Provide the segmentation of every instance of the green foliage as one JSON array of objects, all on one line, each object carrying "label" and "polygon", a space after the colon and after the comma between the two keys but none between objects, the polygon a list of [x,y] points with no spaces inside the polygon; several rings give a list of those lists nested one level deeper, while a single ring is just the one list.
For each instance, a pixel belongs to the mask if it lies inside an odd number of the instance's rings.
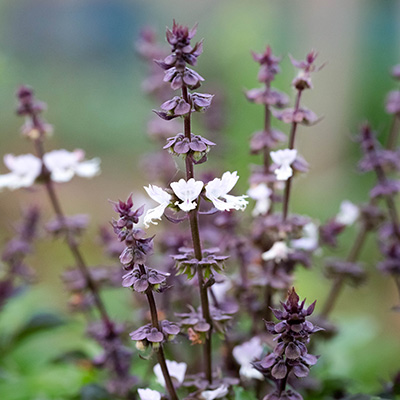
[{"label": "green foliage", "polygon": [[77,400],[110,400],[112,399],[105,389],[98,385],[94,384],[89,384],[91,385],[84,386],[81,391],[80,396],[75,399]]},{"label": "green foliage", "polygon": [[234,389],[235,400],[257,400],[257,398],[253,392],[246,390],[242,387],[236,386],[232,389]]},{"label": "green foliage", "polygon": [[[2,355],[0,359],[0,391],[2,400],[45,400],[68,399],[79,394],[81,387],[96,380],[98,373],[86,360],[97,351],[92,342],[84,338],[81,325],[73,323],[59,316],[59,314],[46,311],[36,314],[21,321],[14,321],[10,318],[11,329],[3,330],[0,339],[0,351]],[[30,296],[26,295],[14,300],[24,315],[24,309],[28,309],[33,305],[29,303]],[[8,317],[13,305],[11,302],[2,313],[1,317]],[[7,323],[2,319],[0,326]]]},{"label": "green foliage", "polygon": [[12,339],[15,345],[16,344],[34,334],[40,333],[41,331],[45,331],[49,329],[55,328],[65,324],[65,320],[61,319],[58,315],[49,313],[39,313],[35,315],[23,326],[13,335]]}]

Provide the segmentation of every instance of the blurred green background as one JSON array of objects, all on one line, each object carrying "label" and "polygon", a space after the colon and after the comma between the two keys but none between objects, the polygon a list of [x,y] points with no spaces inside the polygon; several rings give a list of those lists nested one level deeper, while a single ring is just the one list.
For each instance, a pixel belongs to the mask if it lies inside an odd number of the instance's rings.
[{"label": "blurred green background", "polygon": [[[171,26],[173,19],[182,24],[199,23],[197,38],[205,37],[205,50],[195,70],[207,79],[202,91],[211,92],[216,86],[223,99],[226,123],[220,142],[224,144],[220,169],[239,170],[241,190],[246,190],[250,163],[258,163],[260,159],[249,155],[247,142],[252,132],[261,128],[263,117],[262,107],[248,103],[243,94],[244,88],[256,87],[257,64],[252,60],[250,51],[262,52],[269,43],[274,52],[285,56],[276,86],[292,95],[290,84],[294,71],[287,54],[301,60],[312,47],[320,52],[319,61],[328,63],[314,78],[314,90],[305,93],[304,104],[325,118],[314,127],[299,129],[298,149],[311,165],[311,171],[294,184],[292,210],[323,220],[336,213],[342,198],[357,202],[365,201],[374,176],[359,176],[355,166],[359,156],[357,146],[351,139],[360,121],[368,118],[385,138],[391,120],[384,112],[384,99],[387,92],[396,86],[389,76],[390,67],[400,62],[400,2],[393,0],[268,1],[212,0],[195,1],[113,0],[0,0],[0,154],[31,152],[30,144],[18,135],[22,122],[15,114],[15,90],[21,83],[34,86],[38,98],[48,103],[47,120],[56,128],[47,148],[85,149],[89,158],[99,156],[102,160],[102,175],[90,181],[77,179],[58,188],[67,213],[90,213],[93,224],[92,233],[96,233],[96,225],[107,223],[113,215],[107,199],[126,198],[131,191],[140,192],[144,182],[138,169],[138,161],[142,153],[152,148],[145,133],[147,121],[156,105],[142,94],[140,86],[147,70],[134,51],[134,42],[145,25],[154,26],[163,42],[165,26]],[[343,376],[354,374],[360,388],[371,380],[387,379],[399,367],[400,345],[398,338],[400,317],[389,309],[397,300],[393,282],[375,272],[376,249],[372,237],[363,257],[370,272],[370,283],[355,291],[347,290],[333,318],[346,321],[346,356],[334,361],[339,344],[331,343],[324,368]],[[65,309],[66,298],[58,278],[62,267],[71,262],[70,256],[59,242],[40,243],[41,258],[33,257],[31,261],[38,271],[40,283],[27,299],[19,299],[21,314],[28,315],[32,309]],[[24,204],[36,202],[46,206],[47,200],[40,189],[32,191],[5,192],[0,195],[0,238],[4,240]],[[298,284],[301,295],[323,300],[328,286],[317,265],[316,269],[298,274]],[[93,239],[86,239],[85,248],[91,263],[102,262]],[[351,232],[342,239],[338,255],[345,254],[355,232]],[[8,316],[17,325],[22,316],[8,311]],[[110,301],[121,298],[128,304],[126,293],[110,296]]]}]

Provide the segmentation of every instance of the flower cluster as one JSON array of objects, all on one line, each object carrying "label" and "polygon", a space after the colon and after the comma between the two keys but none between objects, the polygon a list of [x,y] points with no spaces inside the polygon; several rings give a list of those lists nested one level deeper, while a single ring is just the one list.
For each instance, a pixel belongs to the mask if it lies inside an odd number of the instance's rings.
[{"label": "flower cluster", "polygon": [[150,185],[144,188],[149,196],[160,205],[147,211],[144,217],[144,225],[148,228],[150,223],[157,224],[156,219],[160,220],[167,207],[169,207],[186,212],[189,212],[199,207],[200,195],[205,188],[204,196],[211,201],[216,209],[222,211],[228,211],[232,209],[239,210],[244,210],[247,204],[245,195],[239,196],[235,196],[228,194],[234,187],[239,177],[236,172],[225,172],[221,178],[216,178],[205,185],[202,181],[196,181],[193,177],[186,181],[182,178],[177,182],[172,182],[170,185],[172,191],[167,191],[155,185]]},{"label": "flower cluster", "polygon": [[157,349],[161,343],[173,340],[180,331],[179,326],[167,320],[160,321],[160,327],[155,327],[150,323],[145,325],[130,333],[131,340],[137,341],[136,346],[139,350],[143,350],[151,345],[153,349]]},{"label": "flower cluster", "polygon": [[0,190],[4,188],[12,190],[24,187],[32,186],[41,177],[42,173],[49,173],[52,181],[57,182],[66,182],[72,179],[75,174],[80,177],[89,178],[94,177],[100,173],[100,161],[97,157],[91,160],[85,160],[85,154],[83,150],[74,150],[73,153],[63,149],[61,150],[54,150],[43,155],[43,162],[37,157],[31,154],[27,154],[16,156],[7,153],[4,157],[4,163],[10,172],[0,176]]},{"label": "flower cluster", "polygon": [[162,291],[163,287],[162,288],[163,283],[165,285],[168,273],[163,272],[153,269],[148,268],[143,274],[139,267],[135,267],[135,268],[123,276],[122,286],[127,287],[132,287],[133,290],[137,292],[145,292],[149,288],[155,291]]},{"label": "flower cluster", "polygon": [[199,135],[193,135],[192,133],[190,140],[184,136],[186,135],[180,133],[175,136],[167,139],[167,144],[162,148],[166,149],[175,155],[185,155],[191,158],[191,159],[195,164],[199,164],[207,160],[207,154],[212,146],[216,144],[204,138]]},{"label": "flower cluster", "polygon": [[45,121],[41,116],[41,113],[47,109],[47,105],[43,102],[40,101],[35,98],[32,88],[25,86],[21,86],[16,93],[18,101],[17,110],[17,114],[26,118],[24,124],[21,129],[22,134],[26,137],[33,140],[42,140],[44,136],[51,134],[53,130],[52,126]]},{"label": "flower cluster", "polygon": [[179,250],[179,254],[171,256],[176,261],[177,265],[178,274],[186,274],[189,280],[194,277],[198,267],[203,269],[205,278],[209,278],[213,276],[213,273],[220,273],[224,267],[224,261],[230,257],[216,254],[221,250],[218,248],[203,249],[202,254],[202,259],[198,260],[195,256],[194,249],[182,247]]},{"label": "flower cluster", "polygon": [[299,297],[293,287],[289,292],[288,299],[283,305],[283,310],[272,309],[274,316],[281,322],[276,323],[270,322],[266,322],[266,327],[268,332],[276,336],[277,344],[273,352],[269,354],[259,361],[253,363],[253,366],[267,378],[275,382],[277,386],[276,391],[266,396],[265,400],[280,399],[303,399],[298,393],[289,395],[286,391],[286,382],[289,377],[293,377],[302,378],[307,376],[309,372],[309,368],[317,362],[317,357],[307,352],[307,345],[310,340],[310,335],[320,330],[321,328],[316,327],[305,318],[312,314],[315,306],[315,302],[305,309],[304,306],[305,301],[299,302]]},{"label": "flower cluster", "polygon": [[20,288],[26,284],[32,282],[34,275],[32,270],[25,262],[25,258],[32,253],[32,244],[37,235],[37,229],[40,216],[39,208],[32,206],[24,210],[22,221],[16,227],[16,235],[6,243],[1,256],[0,269],[0,310],[7,300],[18,293]]},{"label": "flower cluster", "polygon": [[120,261],[126,270],[132,271],[137,263],[144,263],[148,254],[152,253],[153,247],[153,237],[147,238],[143,230],[134,226],[139,223],[139,217],[144,213],[144,206],[134,210],[133,206],[132,195],[130,195],[125,203],[120,201],[113,203],[114,210],[120,215],[118,220],[113,219],[112,224],[114,231],[120,242],[124,242],[125,246],[126,246],[120,255]]}]

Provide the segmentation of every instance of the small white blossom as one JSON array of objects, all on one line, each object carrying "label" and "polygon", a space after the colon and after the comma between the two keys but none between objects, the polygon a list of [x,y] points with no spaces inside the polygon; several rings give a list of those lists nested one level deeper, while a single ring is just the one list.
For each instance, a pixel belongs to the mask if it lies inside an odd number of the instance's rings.
[{"label": "small white blossom", "polygon": [[160,393],[157,391],[148,388],[146,389],[138,389],[138,394],[141,400],[160,400],[161,398],[161,393]]},{"label": "small white blossom", "polygon": [[177,202],[174,204],[178,205],[181,210],[188,212],[196,208],[197,204],[195,201],[198,197],[203,189],[204,183],[201,181],[197,181],[192,178],[187,181],[181,179],[177,182],[172,182],[170,185],[176,195],[183,202],[181,203]]},{"label": "small white blossom", "polygon": [[267,213],[270,207],[271,203],[270,197],[273,191],[264,183],[260,183],[254,186],[253,186],[247,191],[247,195],[251,198],[256,201],[255,207],[252,211],[253,216],[263,215]]},{"label": "small white blossom", "polygon": [[4,155],[4,163],[11,172],[0,176],[0,189],[7,188],[11,190],[17,189],[23,187],[28,187],[34,184],[35,181],[40,174],[42,169],[42,164],[40,159],[31,154],[26,154],[18,156],[15,156],[11,154]]},{"label": "small white blossom", "polygon": [[264,380],[263,375],[252,366],[251,363],[253,360],[260,358],[263,352],[263,347],[261,341],[259,337],[254,337],[249,341],[237,346],[233,350],[233,356],[240,366],[240,370],[239,372],[242,377],[250,379],[255,379]]},{"label": "small white blossom", "polygon": [[[180,385],[183,383],[187,367],[187,364],[183,362],[182,363],[178,363],[175,361],[166,360],[167,368],[170,375],[172,379],[173,379]],[[157,381],[164,387],[166,386],[163,374],[161,368],[160,364],[156,364],[153,369],[154,372],[157,378]]]},{"label": "small white blossom", "polygon": [[218,303],[223,302],[225,299],[226,293],[232,288],[232,284],[230,280],[226,278],[227,279],[222,282],[217,282],[212,285],[212,291]]},{"label": "small white blossom", "polygon": [[335,218],[338,223],[345,225],[352,225],[358,218],[360,213],[359,209],[356,205],[351,202],[347,200],[345,200],[341,203],[339,212]]},{"label": "small white blossom", "polygon": [[201,397],[205,400],[213,400],[219,398],[225,397],[228,393],[229,391],[228,386],[224,384],[224,385],[219,386],[217,389],[213,390],[204,391],[201,393]]},{"label": "small white blossom", "polygon": [[289,254],[293,252],[293,250],[288,247],[284,241],[276,241],[270,249],[262,254],[262,259],[266,261],[270,260],[274,260],[277,262],[279,262],[287,260]]},{"label": "small white blossom", "polygon": [[160,205],[148,210],[144,216],[143,222],[145,227],[148,228],[150,223],[155,225],[159,224],[153,220],[157,220],[155,219],[161,220],[161,218],[164,213],[165,209],[169,206],[172,196],[160,187],[153,185],[149,185],[149,187],[144,187],[148,195],[155,201]]},{"label": "small white blossom", "polygon": [[316,249],[319,243],[318,228],[316,224],[310,222],[303,227],[303,237],[291,241],[291,247],[296,249],[300,249],[308,251],[312,251]]},{"label": "small white blossom", "polygon": [[239,210],[244,210],[248,203],[245,199],[247,196],[244,195],[240,196],[227,195],[233,188],[237,182],[239,178],[236,171],[232,173],[230,172],[225,172],[221,178],[216,178],[208,183],[206,186],[206,197],[211,200],[215,207],[216,208],[221,211],[228,211],[232,209]]},{"label": "small white blossom", "polygon": [[100,159],[96,158],[89,160],[84,160],[85,154],[84,150],[77,149],[72,152],[62,149],[56,150],[44,154],[43,159],[44,163],[51,174],[51,179],[55,182],[67,182],[75,175],[86,178],[90,178],[100,173]]},{"label": "small white blossom", "polygon": [[284,181],[288,179],[293,175],[293,171],[290,165],[294,162],[297,156],[297,149],[284,149],[282,150],[274,151],[270,152],[271,157],[274,163],[278,167],[274,170],[277,180]]}]

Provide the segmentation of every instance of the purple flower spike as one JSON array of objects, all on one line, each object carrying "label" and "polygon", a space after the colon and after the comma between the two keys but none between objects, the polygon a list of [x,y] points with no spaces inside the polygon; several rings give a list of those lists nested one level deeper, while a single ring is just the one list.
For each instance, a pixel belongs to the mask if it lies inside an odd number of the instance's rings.
[{"label": "purple flower spike", "polygon": [[[266,322],[266,327],[269,332],[278,336],[275,338],[277,344],[273,352],[264,357],[263,359],[252,363],[255,369],[262,373],[266,378],[281,381],[294,376],[298,378],[306,377],[309,372],[309,368],[317,362],[317,357],[308,353],[306,345],[310,339],[310,335],[321,329],[317,327],[305,319],[314,312],[315,302],[311,304],[308,308],[304,308],[305,300],[301,302],[294,288],[290,290],[286,303],[282,303],[283,310],[271,309],[277,319],[281,321],[277,323]],[[274,398],[280,399],[290,397],[281,397],[282,395],[286,396],[286,390],[278,393],[274,392],[266,397],[271,399]]]}]

